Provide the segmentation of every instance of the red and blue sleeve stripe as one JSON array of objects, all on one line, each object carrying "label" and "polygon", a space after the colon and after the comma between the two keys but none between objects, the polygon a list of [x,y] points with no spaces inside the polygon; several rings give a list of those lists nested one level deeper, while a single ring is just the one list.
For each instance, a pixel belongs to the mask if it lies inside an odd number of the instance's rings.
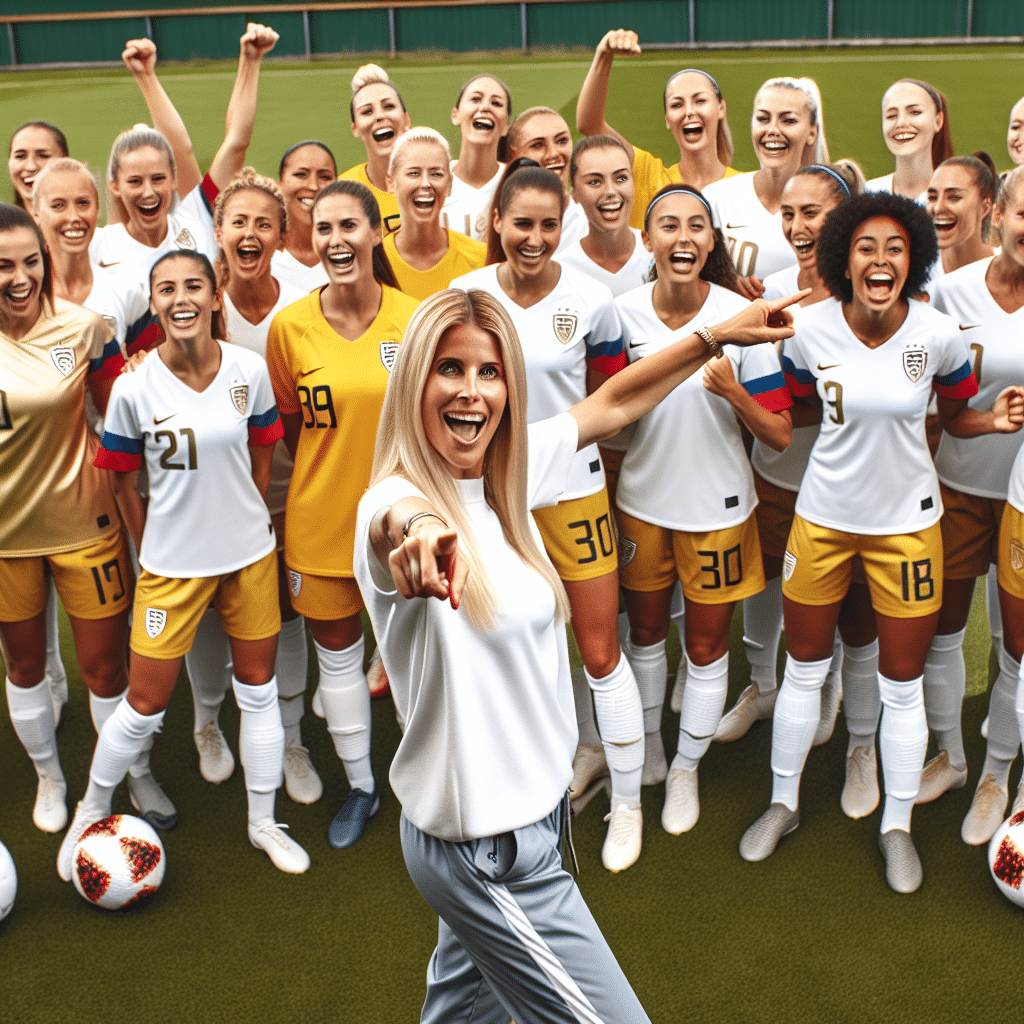
[{"label": "red and blue sleeve stripe", "polygon": [[978,392],[978,386],[969,362],[965,360],[961,366],[951,373],[943,376],[934,376],[933,381],[933,388],[937,395],[944,398],[957,399],[968,399],[975,396]]},{"label": "red and blue sleeve stripe", "polygon": [[771,412],[775,412],[790,408],[794,404],[786,384],[785,378],[781,370],[767,375],[744,382],[743,386],[759,405]]},{"label": "red and blue sleeve stripe", "polygon": [[96,358],[90,360],[88,375],[96,380],[104,380],[113,378],[119,375],[125,364],[120,348],[116,339],[112,339],[105,345],[101,354]]},{"label": "red and blue sleeve stripe", "polygon": [[628,362],[621,335],[616,339],[601,343],[592,344],[588,337],[586,341],[587,362],[592,369],[605,375],[610,376],[625,368]]},{"label": "red and blue sleeve stripe", "polygon": [[143,461],[143,439],[125,437],[104,429],[100,446],[93,463],[98,467],[123,472],[130,472],[141,468]]},{"label": "red and blue sleeve stripe", "polygon": [[783,355],[782,362],[783,372],[786,384],[793,398],[801,398],[811,396],[815,391],[816,379],[810,371],[797,367],[789,357]]},{"label": "red and blue sleeve stripe", "polygon": [[276,405],[263,414],[254,414],[248,418],[249,443],[250,447],[259,447],[271,445],[284,436],[284,429]]},{"label": "red and blue sleeve stripe", "polygon": [[208,173],[203,178],[200,184],[200,193],[208,210],[212,217],[214,209],[214,205],[220,190]]},{"label": "red and blue sleeve stripe", "polygon": [[148,311],[128,328],[126,334],[125,347],[129,357],[137,352],[150,350],[158,346],[162,341],[164,337],[162,329],[156,316]]}]

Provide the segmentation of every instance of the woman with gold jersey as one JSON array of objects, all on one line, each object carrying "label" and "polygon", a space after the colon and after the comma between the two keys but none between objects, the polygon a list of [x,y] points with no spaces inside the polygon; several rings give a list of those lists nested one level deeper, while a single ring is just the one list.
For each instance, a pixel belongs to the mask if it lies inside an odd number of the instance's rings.
[{"label": "woman with gold jersey", "polygon": [[411,123],[403,99],[385,70],[374,64],[368,64],[359,68],[351,79],[352,98],[350,102],[351,126],[352,134],[363,142],[367,158],[366,162],[352,167],[340,174],[339,179],[358,181],[370,191],[380,210],[383,233],[388,234],[399,226],[399,211],[396,197],[388,190],[387,179],[392,149],[398,137],[408,130]]},{"label": "woman with gold jersey", "polygon": [[67,823],[66,786],[57,753],[53,704],[44,678],[46,654],[44,611],[47,595],[46,566],[52,575],[71,622],[82,677],[93,696],[93,710],[117,701],[128,684],[124,655],[132,583],[130,563],[108,474],[91,465],[95,442],[85,418],[87,390],[100,413],[104,412],[112,381],[124,364],[117,342],[101,316],[53,295],[53,271],[44,239],[26,210],[0,203],[0,508],[0,645],[7,670],[6,693],[14,730],[36,767],[39,783],[32,819],[42,831],[59,832]]},{"label": "woman with gold jersey", "polygon": [[380,210],[367,186],[342,178],[320,192],[313,209],[313,238],[331,283],[277,314],[267,339],[267,358],[287,444],[295,462],[286,504],[285,560],[293,608],[305,617],[314,640],[320,669],[319,699],[352,790],[329,828],[329,841],[338,848],[356,843],[380,801],[370,762],[370,696],[363,670],[364,644],[360,613],[363,604],[352,572],[356,507],[369,479],[376,428],[390,371],[416,301],[400,292],[383,247]]},{"label": "woman with gold jersey", "polygon": [[639,55],[641,50],[637,33],[630,30],[610,30],[600,41],[578,98],[576,116],[578,130],[585,136],[604,134],[619,138],[627,147],[636,184],[636,201],[630,225],[637,229],[643,228],[643,213],[655,193],[665,184],[683,182],[702,190],[711,183],[740,173],[731,166],[733,158],[733,144],[727,120],[727,109],[718,84],[707,72],[692,67],[677,71],[667,81],[663,94],[665,126],[673,135],[679,154],[679,161],[666,169],[661,159],[632,145],[605,121],[605,110],[611,69],[615,57]]},{"label": "woman with gold jersey", "polygon": [[434,129],[416,126],[404,134],[393,144],[387,180],[389,189],[396,197],[401,215],[401,227],[384,238],[384,248],[401,290],[419,301],[447,288],[453,278],[482,267],[485,261],[486,246],[477,240],[441,224],[442,207],[452,188],[451,156],[447,141]]}]

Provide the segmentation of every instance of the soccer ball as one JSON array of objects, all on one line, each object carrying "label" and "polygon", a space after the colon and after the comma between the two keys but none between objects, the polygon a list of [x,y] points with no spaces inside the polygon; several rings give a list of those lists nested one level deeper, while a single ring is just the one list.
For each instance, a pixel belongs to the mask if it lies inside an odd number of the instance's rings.
[{"label": "soccer ball", "polygon": [[0,921],[6,918],[13,908],[17,889],[17,873],[13,859],[5,845],[0,841]]},{"label": "soccer ball", "polygon": [[1008,899],[1024,909],[1024,812],[1020,812],[1007,819],[998,829],[989,844],[988,855],[990,871],[997,886]]},{"label": "soccer ball", "polygon": [[88,902],[108,910],[125,909],[136,905],[154,895],[163,879],[165,868],[165,853],[158,835],[146,821],[130,815],[112,815],[94,823],[84,831],[72,852],[72,878],[75,888]]}]

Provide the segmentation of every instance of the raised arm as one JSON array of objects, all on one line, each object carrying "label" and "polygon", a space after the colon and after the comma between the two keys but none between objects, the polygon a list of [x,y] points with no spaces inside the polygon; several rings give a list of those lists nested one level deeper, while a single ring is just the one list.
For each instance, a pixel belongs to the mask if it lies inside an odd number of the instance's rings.
[{"label": "raised arm", "polygon": [[579,132],[585,136],[608,134],[618,139],[626,146],[631,163],[634,155],[632,145],[605,121],[607,95],[611,66],[616,55],[640,55],[641,51],[636,33],[630,30],[619,29],[607,32],[596,48],[593,60],[580,92],[577,104],[576,121]]}]

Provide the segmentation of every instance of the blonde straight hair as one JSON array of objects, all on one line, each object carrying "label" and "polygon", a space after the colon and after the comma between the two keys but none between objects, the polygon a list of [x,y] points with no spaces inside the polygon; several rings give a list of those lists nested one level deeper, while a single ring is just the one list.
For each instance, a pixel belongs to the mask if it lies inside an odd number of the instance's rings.
[{"label": "blonde straight hair", "polygon": [[548,583],[555,596],[557,615],[567,622],[570,614],[567,594],[554,568],[533,537],[527,505],[527,398],[525,364],[515,327],[501,303],[482,290],[446,289],[425,300],[410,318],[388,386],[378,426],[370,486],[392,476],[402,476],[416,486],[459,534],[459,556],[468,564],[469,574],[462,604],[473,627],[483,632],[494,628],[503,608],[500,594],[486,569],[479,542],[459,490],[445,463],[428,441],[423,424],[422,397],[442,335],[455,326],[472,325],[494,336],[502,359],[508,395],[506,407],[485,455],[483,473],[485,499],[498,518],[507,542],[524,563]]}]

